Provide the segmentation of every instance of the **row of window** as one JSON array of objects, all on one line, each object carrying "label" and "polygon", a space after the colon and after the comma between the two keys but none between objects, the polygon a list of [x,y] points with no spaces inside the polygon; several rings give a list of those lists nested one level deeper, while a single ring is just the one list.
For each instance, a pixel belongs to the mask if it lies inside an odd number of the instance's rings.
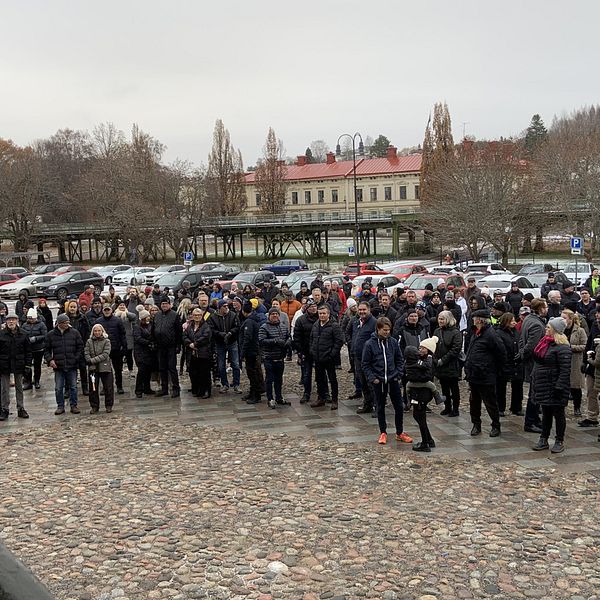
[{"label": "row of window", "polygon": [[[372,186],[369,190],[369,197],[370,201],[378,201],[379,188]],[[384,189],[384,201],[392,201],[392,187],[387,185]],[[313,197],[311,189],[304,191],[304,204],[312,204]],[[407,186],[399,186],[399,200],[407,200]],[[299,191],[291,191],[291,205],[299,205]],[[321,204],[325,203],[325,190],[317,190],[317,203]],[[339,190],[333,189],[331,192],[331,203],[339,203]],[[363,202],[363,188],[357,188],[357,202]],[[415,199],[419,200],[419,186],[415,185]],[[256,205],[260,207],[261,197],[259,193],[256,194]]]}]

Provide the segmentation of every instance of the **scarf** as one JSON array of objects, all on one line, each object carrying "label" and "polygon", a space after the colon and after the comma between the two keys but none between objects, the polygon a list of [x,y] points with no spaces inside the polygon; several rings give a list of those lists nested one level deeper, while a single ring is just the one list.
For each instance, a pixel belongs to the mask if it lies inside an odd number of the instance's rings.
[{"label": "scarf", "polygon": [[538,358],[544,358],[547,352],[550,345],[554,342],[554,338],[550,336],[544,336],[537,345],[534,350],[534,356]]}]

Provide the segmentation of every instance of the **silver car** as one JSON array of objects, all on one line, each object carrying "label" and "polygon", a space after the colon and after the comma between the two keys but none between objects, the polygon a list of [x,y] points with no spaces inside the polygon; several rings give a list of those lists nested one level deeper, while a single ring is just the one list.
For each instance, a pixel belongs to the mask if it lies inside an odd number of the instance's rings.
[{"label": "silver car", "polygon": [[24,291],[30,297],[36,296],[36,285],[49,281],[55,277],[51,275],[32,274],[24,277],[12,283],[0,287],[0,298],[5,299],[17,299],[20,293]]}]

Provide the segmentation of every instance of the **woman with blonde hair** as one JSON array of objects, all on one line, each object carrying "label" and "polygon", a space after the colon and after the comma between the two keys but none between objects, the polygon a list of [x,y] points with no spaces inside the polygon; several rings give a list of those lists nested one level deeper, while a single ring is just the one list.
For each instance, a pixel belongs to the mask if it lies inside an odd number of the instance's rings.
[{"label": "woman with blonde hair", "polygon": [[[177,308],[177,312],[183,325],[183,332],[184,334],[191,321],[192,305],[192,300],[184,296],[181,300]],[[188,364],[188,357],[186,352],[181,352],[180,363],[180,369],[179,371],[180,375],[183,375],[185,368],[187,362]]]},{"label": "woman with blonde hair", "polygon": [[114,402],[114,382],[112,364],[110,357],[111,345],[108,335],[101,324],[95,324],[92,328],[91,335],[87,341],[84,348],[84,355],[86,363],[88,367],[89,399],[92,414],[99,412],[99,385],[101,381],[105,395],[105,405],[107,414],[111,412]]},{"label": "woman with blonde hair", "polygon": [[581,416],[582,391],[585,381],[585,376],[582,371],[583,360],[583,356],[587,343],[587,335],[584,329],[581,325],[579,314],[565,308],[560,315],[567,323],[565,334],[569,342],[572,352],[570,386],[570,395],[573,402],[574,416]]},{"label": "woman with blonde hair", "polygon": [[133,334],[133,325],[137,322],[138,316],[130,311],[127,307],[126,302],[122,300],[117,305],[114,312],[114,316],[122,320],[126,336],[126,344],[125,357],[130,377],[133,377],[133,349],[134,345]]},{"label": "woman with blonde hair", "polygon": [[438,314],[437,319],[439,327],[435,329],[434,334],[438,341],[433,358],[434,372],[440,382],[442,393],[445,398],[445,407],[440,414],[450,417],[459,417],[460,397],[459,380],[462,368],[459,361],[462,352],[463,338],[457,326],[456,320],[452,312],[448,310],[443,310]]},{"label": "woman with blonde hair", "polygon": [[567,327],[567,321],[560,317],[554,317],[547,322],[545,333],[533,351],[534,367],[531,375],[532,401],[542,408],[542,431],[540,439],[533,449],[539,451],[549,448],[548,440],[554,420],[555,423],[555,443],[551,449],[551,453],[559,453],[564,451],[564,438],[566,426],[565,408],[570,397],[571,359],[572,352],[565,331]]}]

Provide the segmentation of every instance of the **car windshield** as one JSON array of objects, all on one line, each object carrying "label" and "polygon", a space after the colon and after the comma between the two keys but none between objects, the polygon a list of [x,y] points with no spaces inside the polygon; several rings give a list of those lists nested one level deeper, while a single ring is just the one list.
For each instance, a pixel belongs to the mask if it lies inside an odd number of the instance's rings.
[{"label": "car windshield", "polygon": [[511,280],[492,279],[484,278],[479,281],[479,284],[484,284],[491,288],[492,287],[498,288],[507,287],[511,286]]},{"label": "car windshield", "polygon": [[161,287],[167,286],[169,287],[177,285],[182,279],[182,275],[179,273],[167,273],[159,278],[157,281]]},{"label": "car windshield", "polygon": [[427,284],[433,284],[434,290],[437,285],[438,278],[419,277],[415,279],[410,283],[409,288],[417,290],[424,290]]},{"label": "car windshield", "polygon": [[35,281],[40,278],[40,275],[34,275],[29,275],[22,278],[17,282],[20,284],[29,284]]},{"label": "car windshield", "polygon": [[563,272],[574,273],[576,272],[581,273],[589,271],[589,265],[586,263],[570,263],[561,265],[561,269]]},{"label": "car windshield", "polygon": [[62,274],[57,276],[53,278],[50,282],[51,284],[62,283],[67,282],[73,274],[74,273],[64,273]]}]

